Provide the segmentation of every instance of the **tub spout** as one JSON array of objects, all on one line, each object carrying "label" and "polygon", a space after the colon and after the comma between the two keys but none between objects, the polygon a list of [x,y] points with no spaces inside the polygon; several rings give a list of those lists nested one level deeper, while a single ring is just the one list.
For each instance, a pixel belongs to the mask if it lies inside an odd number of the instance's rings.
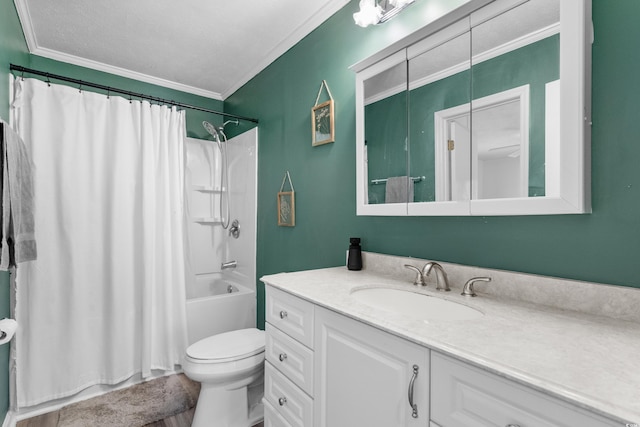
[{"label": "tub spout", "polygon": [[237,261],[233,260],[234,261],[224,262],[221,265],[221,270],[237,268]]}]

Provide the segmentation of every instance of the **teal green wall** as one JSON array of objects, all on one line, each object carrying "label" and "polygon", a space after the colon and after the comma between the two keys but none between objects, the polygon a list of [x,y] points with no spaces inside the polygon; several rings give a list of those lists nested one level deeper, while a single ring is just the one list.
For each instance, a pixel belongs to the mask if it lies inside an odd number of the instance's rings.
[{"label": "teal green wall", "polygon": [[[9,80],[8,63],[20,63],[28,60],[28,50],[12,0],[0,0],[0,117],[9,122]],[[4,421],[9,405],[9,345],[1,345],[0,350],[0,424]],[[0,318],[10,317],[10,285],[9,274],[5,272],[0,272]]]},{"label": "teal green wall", "polygon": [[[366,106],[365,111],[365,141],[367,149],[368,173],[370,179],[383,179],[389,177],[402,176],[407,175],[407,102],[407,92],[402,92]],[[368,182],[369,204],[386,203],[385,196],[386,185],[374,184]]]},{"label": "teal green wall", "polygon": [[[640,121],[637,104],[640,96],[640,50],[633,47],[640,35],[637,19],[640,14],[640,3],[635,0],[593,0],[595,39],[593,58],[592,214],[579,215],[495,217],[357,217],[355,203],[355,125],[354,74],[347,67],[402,36],[429,7],[447,2],[420,1],[384,25],[363,29],[354,25],[351,15],[358,7],[354,0],[225,101],[225,111],[257,117],[260,121],[258,232],[258,276],[279,272],[344,265],[349,236],[360,236],[365,250],[397,255],[410,256],[640,288],[640,277],[635,268],[640,251],[640,176],[638,172]],[[336,142],[311,148],[310,110],[322,78],[326,79],[336,100]],[[292,228],[277,227],[276,196],[285,170],[290,170],[296,191],[296,226]],[[258,321],[263,322],[263,313],[260,309]]]}]

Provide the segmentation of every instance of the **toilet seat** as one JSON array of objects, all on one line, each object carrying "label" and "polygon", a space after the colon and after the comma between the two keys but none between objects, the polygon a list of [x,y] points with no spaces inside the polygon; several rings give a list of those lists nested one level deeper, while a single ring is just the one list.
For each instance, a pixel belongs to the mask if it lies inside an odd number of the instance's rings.
[{"label": "toilet seat", "polygon": [[[263,407],[261,402],[263,389],[265,356],[265,332],[254,328],[228,332],[205,338],[189,346],[184,355],[181,367],[188,378],[201,383],[200,392],[192,425],[194,427],[227,426],[251,426],[262,420]],[[259,394],[254,390],[260,390]]]},{"label": "toilet seat", "polygon": [[186,353],[187,358],[192,362],[197,363],[223,363],[237,361],[264,353],[265,345],[264,331],[253,328],[248,328],[224,333],[205,338],[193,344],[187,348]]}]

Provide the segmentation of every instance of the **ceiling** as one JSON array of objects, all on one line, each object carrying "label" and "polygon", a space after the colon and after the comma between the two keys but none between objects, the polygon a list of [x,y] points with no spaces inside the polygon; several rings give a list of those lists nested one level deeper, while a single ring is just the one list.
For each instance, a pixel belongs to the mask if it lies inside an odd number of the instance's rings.
[{"label": "ceiling", "polygon": [[220,100],[225,99],[346,4],[350,0],[326,0],[320,1],[298,0],[114,0],[108,1],[88,0],[14,0],[17,8],[30,52],[34,54]]}]

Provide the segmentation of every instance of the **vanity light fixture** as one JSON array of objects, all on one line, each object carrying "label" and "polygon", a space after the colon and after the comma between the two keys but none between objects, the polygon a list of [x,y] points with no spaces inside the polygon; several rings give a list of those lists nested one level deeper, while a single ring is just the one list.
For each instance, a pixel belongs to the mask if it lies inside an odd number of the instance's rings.
[{"label": "vanity light fixture", "polygon": [[380,3],[376,0],[360,0],[359,4],[360,10],[353,15],[356,25],[363,27],[383,23],[394,17],[404,8],[416,0],[380,0]]},{"label": "vanity light fixture", "polygon": [[359,5],[360,8],[359,12],[354,13],[353,16],[356,25],[363,27],[363,28],[373,24],[374,25],[380,22],[383,15],[383,11],[382,7],[376,4],[376,0],[360,0]]}]

